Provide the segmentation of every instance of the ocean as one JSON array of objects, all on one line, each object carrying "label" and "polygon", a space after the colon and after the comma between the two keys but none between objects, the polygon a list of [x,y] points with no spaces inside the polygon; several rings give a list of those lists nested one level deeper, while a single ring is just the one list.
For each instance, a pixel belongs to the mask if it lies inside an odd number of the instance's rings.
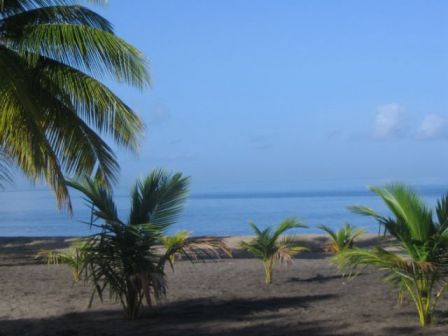
[{"label": "ocean", "polygon": [[[317,225],[324,224],[333,228],[339,228],[345,221],[364,228],[369,232],[378,232],[378,225],[372,219],[351,213],[346,208],[351,205],[363,205],[368,206],[382,213],[387,214],[385,207],[377,196],[364,188],[341,189],[255,192],[212,192],[192,193],[187,201],[183,212],[175,225],[171,228],[171,232],[182,229],[190,231],[195,235],[245,235],[252,234],[247,222],[251,221],[262,227],[275,224],[287,217],[296,217],[309,227],[308,229],[298,229],[295,233],[318,233]],[[53,195],[47,190],[28,190],[24,191],[0,191],[0,236],[82,236],[94,233],[86,222],[90,220],[90,211],[81,195],[77,194],[72,196],[74,211],[73,217],[58,210]],[[439,197],[448,191],[447,186],[420,186],[416,188],[429,205],[434,205]],[[128,193],[122,192],[114,196],[122,218],[126,218],[130,205]]]}]

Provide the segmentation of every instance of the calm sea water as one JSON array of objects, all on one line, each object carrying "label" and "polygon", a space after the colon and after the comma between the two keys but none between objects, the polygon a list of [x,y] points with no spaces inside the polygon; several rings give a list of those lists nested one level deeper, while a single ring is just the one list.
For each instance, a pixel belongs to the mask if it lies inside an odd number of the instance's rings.
[{"label": "calm sea water", "polygon": [[[370,219],[349,212],[346,207],[352,205],[365,205],[386,214],[386,209],[378,198],[372,193],[364,189],[349,189],[278,192],[232,192],[193,193],[188,200],[183,213],[172,230],[185,229],[196,235],[239,235],[252,234],[247,224],[250,220],[261,226],[276,224],[286,217],[297,217],[311,228],[298,230],[299,233],[315,233],[320,231],[315,227],[321,223],[336,228],[346,221],[364,228],[371,232],[377,232],[378,228],[376,223]],[[80,236],[94,233],[83,221],[89,221],[90,212],[80,195],[73,195],[74,211],[73,218],[57,210],[53,195],[46,190],[34,190],[30,191],[0,191],[0,236]],[[425,187],[416,187],[429,205],[434,205],[438,197],[448,191],[447,186],[427,186]],[[125,217],[129,208],[129,198],[127,193],[120,193],[115,197],[120,213]]]}]

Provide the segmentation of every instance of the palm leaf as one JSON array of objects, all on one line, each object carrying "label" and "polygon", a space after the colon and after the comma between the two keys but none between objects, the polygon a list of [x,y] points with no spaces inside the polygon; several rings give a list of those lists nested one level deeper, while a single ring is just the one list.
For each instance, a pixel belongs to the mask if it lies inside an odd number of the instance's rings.
[{"label": "palm leaf", "polygon": [[5,153],[2,152],[1,147],[0,149],[0,189],[4,188],[5,184],[9,184],[12,183],[12,173],[10,167],[11,161],[10,159],[6,157]]},{"label": "palm leaf", "polygon": [[33,26],[27,26],[22,32],[21,38],[7,38],[5,45],[13,50],[17,51],[31,64],[36,64],[43,56],[74,67],[100,78],[107,76],[119,81],[123,81],[136,87],[142,88],[149,84],[149,77],[146,71],[146,62],[142,53],[123,40],[108,32],[100,29],[82,25],[62,23],[64,24],[41,24]]},{"label": "palm leaf", "polygon": [[89,203],[89,207],[93,209],[93,215],[98,218],[102,219],[109,223],[116,223],[120,225],[124,225],[119,219],[117,209],[113,200],[113,196],[111,192],[100,184],[91,179],[86,177],[82,182],[74,181],[67,181],[67,185],[81,192],[85,196],[85,200]]},{"label": "palm leaf", "polygon": [[0,50],[3,54],[0,58],[0,69],[2,73],[0,80],[0,142],[6,155],[10,159],[30,177],[34,180],[43,177],[55,191],[59,206],[65,203],[71,211],[71,205],[68,201],[68,193],[63,174],[63,169],[54,150],[48,140],[45,131],[41,126],[44,122],[43,117],[33,100],[32,87],[32,81],[22,62],[16,55],[0,45]]},{"label": "palm leaf", "polygon": [[285,231],[296,228],[307,228],[307,226],[303,224],[298,220],[294,218],[288,218],[281,222],[280,224],[275,230],[272,236],[272,240],[277,240]]},{"label": "palm leaf", "polygon": [[333,241],[337,242],[339,240],[336,232],[329,227],[325,225],[318,225],[317,228],[324,231],[329,234]]},{"label": "palm leaf", "polygon": [[122,101],[112,92],[105,86],[93,78],[83,73],[76,69],[47,58],[41,60],[36,71],[36,77],[42,78],[46,89],[52,92],[56,92],[59,97],[63,97],[70,102],[73,111],[90,125],[94,126],[97,130],[113,137],[118,144],[126,146],[134,150],[138,149],[137,138],[141,133],[143,128],[141,121],[131,108]]},{"label": "palm leaf", "polygon": [[189,177],[184,177],[179,173],[172,175],[167,174],[164,170],[159,169],[154,171],[146,178],[137,182],[134,187],[132,193],[132,205],[129,220],[129,224],[149,223],[156,224],[169,225],[173,224],[182,210],[187,196],[189,181]]},{"label": "palm leaf", "polygon": [[439,232],[442,233],[448,229],[448,194],[447,194],[443,196],[437,201],[436,207],[435,209],[439,225]]},{"label": "palm leaf", "polygon": [[406,228],[413,239],[424,241],[433,233],[432,228],[432,213],[414,191],[409,188],[399,184],[392,184],[383,188],[377,187],[372,187],[371,190],[378,194],[396,217]]},{"label": "palm leaf", "polygon": [[113,32],[111,23],[101,16],[89,9],[78,5],[53,5],[49,6],[35,8],[12,15],[8,16],[2,20],[2,29],[7,32],[6,38],[14,37],[19,38],[22,34],[24,27],[42,24],[58,24],[65,23],[82,25],[103,30],[112,34]]}]

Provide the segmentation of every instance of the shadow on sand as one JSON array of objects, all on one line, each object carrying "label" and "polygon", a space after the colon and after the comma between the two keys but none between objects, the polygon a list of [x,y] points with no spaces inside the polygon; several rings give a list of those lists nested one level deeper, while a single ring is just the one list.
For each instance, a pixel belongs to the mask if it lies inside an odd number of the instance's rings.
[{"label": "shadow on sand", "polygon": [[306,278],[304,279],[296,277],[292,277],[287,280],[287,282],[316,282],[321,283],[337,279],[341,279],[344,277],[341,275],[334,275],[326,276],[319,274],[317,274],[317,275],[310,278]]},{"label": "shadow on sand", "polygon": [[73,240],[73,238],[53,237],[41,237],[37,238],[27,237],[1,237],[0,242],[0,267],[5,266],[18,266],[39,264],[40,262],[35,259],[35,255],[42,249],[46,249],[50,250],[67,248]]},{"label": "shadow on sand", "polygon": [[[348,325],[340,322],[321,319],[311,323],[304,321],[300,316],[308,305],[316,301],[331,299],[335,295],[312,295],[308,296],[278,297],[259,299],[239,299],[224,301],[217,300],[213,298],[190,300],[163,304],[159,309],[136,321],[123,320],[120,310],[100,310],[69,314],[41,319],[0,320],[0,336],[20,335],[35,336],[39,335],[58,336],[97,335],[101,336],[154,335],[163,336],[180,335],[185,336],[212,335],[216,336],[291,335],[307,335],[312,336],[345,335],[355,336],[359,334],[342,332]],[[292,315],[296,318],[284,320],[285,316]]]}]

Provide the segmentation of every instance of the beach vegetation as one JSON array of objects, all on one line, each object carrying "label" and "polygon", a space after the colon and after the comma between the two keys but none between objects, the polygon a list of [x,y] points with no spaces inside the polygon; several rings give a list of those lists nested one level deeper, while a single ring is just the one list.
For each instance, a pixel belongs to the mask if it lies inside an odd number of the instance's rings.
[{"label": "beach vegetation", "polygon": [[353,212],[374,218],[384,230],[386,234],[394,240],[391,248],[386,248],[379,246],[369,249],[356,248],[343,250],[335,256],[335,260],[346,274],[355,275],[359,273],[359,266],[373,266],[385,272],[384,279],[397,286],[400,300],[403,300],[406,294],[415,304],[421,326],[429,325],[433,320],[433,316],[438,302],[447,287],[446,277],[448,256],[448,195],[441,197],[437,203],[434,210],[428,207],[415,191],[403,184],[393,184],[383,187],[374,187],[370,189],[379,196],[390,211],[390,215],[383,216],[370,208],[362,206],[350,207]]},{"label": "beach vegetation", "polygon": [[[17,166],[31,181],[45,181],[54,191],[59,207],[72,209],[65,177],[77,179],[86,176],[92,176],[106,188],[115,183],[119,172],[119,165],[113,150],[100,136],[106,136],[120,146],[135,152],[138,148],[139,139],[143,131],[142,121],[134,111],[105,85],[99,80],[116,81],[141,89],[149,86],[149,75],[147,71],[145,58],[139,50],[115,35],[111,23],[97,13],[75,1],[55,0],[0,0],[0,182],[9,181],[5,165]],[[96,4],[106,3],[106,0],[94,0]]]},{"label": "beach vegetation", "polygon": [[69,182],[69,185],[83,193],[92,211],[91,225],[101,231],[86,240],[86,258],[85,269],[86,279],[94,284],[94,290],[90,303],[97,295],[102,302],[105,291],[109,292],[111,296],[121,302],[125,316],[129,319],[136,319],[142,314],[143,300],[150,306],[166,292],[166,281],[163,270],[160,266],[166,254],[159,252],[162,239],[167,229],[174,223],[181,211],[188,192],[189,178],[185,177],[180,173],[171,174],[159,169],[151,172],[146,178],[140,179],[135,183],[131,193],[131,208],[129,216],[126,221],[119,218],[117,207],[113,199],[113,194],[101,184],[91,179],[87,178],[80,182]]},{"label": "beach vegetation", "polygon": [[84,240],[79,239],[73,242],[68,249],[62,250],[42,250],[37,253],[36,259],[43,260],[48,264],[51,265],[63,264],[68,266],[70,268],[74,281],[77,282],[81,280],[82,272],[84,268],[86,260],[86,256],[85,251],[86,244]]},{"label": "beach vegetation", "polygon": [[221,254],[229,257],[233,256],[229,248],[221,239],[212,237],[192,237],[189,231],[181,230],[172,235],[166,235],[162,237],[161,241],[165,250],[164,257],[160,259],[162,270],[168,262],[174,271],[174,264],[177,259],[184,258],[191,261],[195,261],[207,259],[217,259],[221,257]]},{"label": "beach vegetation", "polygon": [[349,249],[353,248],[354,243],[355,239],[366,231],[363,229],[357,229],[357,227],[352,225],[346,222],[339,230],[334,230],[329,227],[325,225],[319,225],[318,228],[327,233],[330,238],[330,243],[325,248],[330,252],[335,254],[345,249]]},{"label": "beach vegetation", "polygon": [[297,239],[295,236],[282,235],[290,229],[303,228],[308,227],[297,220],[293,218],[287,218],[276,227],[268,227],[262,230],[253,223],[249,223],[255,234],[255,236],[251,241],[241,243],[241,248],[245,250],[262,260],[265,273],[265,280],[266,284],[271,284],[273,279],[273,269],[274,265],[277,261],[282,262],[291,263],[294,256],[303,251],[307,250]]},{"label": "beach vegetation", "polygon": [[105,293],[109,292],[111,296],[121,302],[125,316],[130,319],[135,319],[141,316],[144,300],[151,308],[166,292],[165,266],[168,262],[173,268],[176,257],[182,255],[191,260],[198,260],[202,258],[218,258],[220,253],[231,254],[228,248],[219,238],[199,237],[191,237],[189,232],[181,231],[173,235],[167,235],[167,231],[175,222],[182,209],[188,193],[189,179],[180,173],[171,174],[162,169],[153,170],[146,178],[138,180],[132,189],[131,196],[131,209],[127,221],[120,219],[112,192],[93,179],[87,178],[80,182],[70,181],[69,185],[83,193],[92,211],[91,221],[87,223],[100,231],[85,240],[85,261],[82,275],[94,285],[90,305],[96,296],[102,301]]}]

